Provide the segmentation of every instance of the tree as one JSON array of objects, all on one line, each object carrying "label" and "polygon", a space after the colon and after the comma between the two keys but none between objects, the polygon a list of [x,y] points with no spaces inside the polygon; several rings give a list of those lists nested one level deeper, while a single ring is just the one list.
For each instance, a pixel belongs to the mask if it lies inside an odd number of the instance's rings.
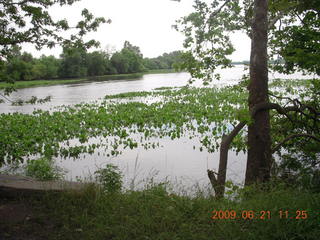
[{"label": "tree", "polygon": [[128,73],[129,66],[128,59],[125,58],[121,52],[115,52],[111,58],[111,62],[112,66],[116,69],[116,73],[122,74],[127,73]]},{"label": "tree", "polygon": [[141,72],[144,70],[143,61],[143,57],[140,51],[139,47],[131,45],[128,41],[125,41],[124,45],[121,51],[120,52],[116,52],[111,58],[111,63],[117,71],[117,72],[122,74],[125,73],[134,73]]},{"label": "tree", "polygon": [[34,60],[31,54],[25,52],[23,53],[22,54],[19,47],[14,47],[12,53],[7,58],[7,60],[4,66],[6,78],[9,81],[29,80],[33,79],[33,73],[32,69],[34,61]]},{"label": "tree", "polygon": [[87,56],[87,61],[88,75],[91,76],[98,76],[106,74],[109,61],[107,54],[103,52],[95,51],[96,52],[88,53]]},{"label": "tree", "polygon": [[[34,0],[30,1],[22,0],[0,0],[0,23],[1,27],[0,42],[0,52],[1,56],[0,61],[5,61],[12,51],[15,46],[18,46],[24,43],[32,43],[38,50],[45,46],[51,48],[58,44],[66,46],[81,46],[87,48],[94,46],[98,46],[98,42],[92,40],[85,42],[82,39],[84,35],[90,31],[96,31],[99,25],[106,22],[110,23],[110,20],[107,21],[103,18],[95,18],[86,8],[82,12],[83,19],[75,26],[70,26],[66,20],[53,21],[47,10],[51,6],[58,4],[61,6],[70,5],[80,0],[45,0]],[[73,30],[73,32],[69,34],[69,38],[64,37],[60,34],[69,30]]]},{"label": "tree", "polygon": [[61,64],[61,60],[56,58],[53,56],[48,56],[42,55],[40,58],[35,60],[35,64],[33,66],[34,79],[53,79],[58,77],[58,72]]},{"label": "tree", "polygon": [[128,73],[134,73],[141,72],[144,70],[143,61],[143,56],[141,52],[139,47],[137,46],[132,45],[130,42],[126,41],[125,41],[123,49],[121,51],[122,55],[123,53],[124,58],[128,60]]},{"label": "tree", "polygon": [[[252,23],[251,40],[250,72],[250,82],[248,86],[249,94],[248,102],[250,111],[259,104],[264,104],[269,103],[268,88],[267,46],[268,36],[267,34],[268,30],[268,0],[256,0],[254,3],[254,15]],[[258,111],[252,117],[253,122],[248,125],[248,152],[246,173],[245,182],[247,185],[255,182],[264,182],[270,179],[271,157],[270,119],[269,117],[269,113],[266,109],[265,111]]]},{"label": "tree", "polygon": [[64,47],[63,52],[60,57],[61,57],[61,63],[59,71],[59,77],[68,77],[66,78],[82,77],[87,76],[87,56],[86,49],[82,47],[76,47],[70,48]]},{"label": "tree", "polygon": [[166,53],[162,54],[162,55],[155,58],[145,58],[144,61],[144,66],[149,69],[170,69],[174,68],[175,65],[181,62],[181,56],[182,52],[180,51],[172,51],[174,52]]},{"label": "tree", "polygon": [[[246,177],[245,181],[247,185],[252,183],[268,181],[270,177],[271,155],[274,151],[271,147],[269,110],[276,109],[278,113],[284,115],[290,119],[289,113],[294,112],[300,115],[305,115],[319,122],[319,112],[317,108],[313,108],[313,113],[307,115],[304,111],[307,107],[303,104],[291,106],[284,108],[277,104],[269,102],[267,54],[268,37],[271,56],[279,55],[286,63],[285,68],[278,64],[274,65],[275,69],[304,69],[311,72],[316,70],[314,58],[308,61],[299,53],[306,52],[314,54],[316,59],[320,56],[312,51],[317,47],[316,32],[318,21],[314,22],[305,20],[307,18],[319,19],[319,8],[315,1],[298,0],[294,1],[284,0],[275,1],[259,0],[245,0],[240,4],[240,0],[228,1],[213,0],[210,6],[202,1],[196,0],[194,6],[196,11],[178,21],[177,29],[186,35],[184,46],[189,50],[182,57],[184,61],[180,67],[188,70],[194,78],[200,78],[207,82],[211,81],[213,77],[219,78],[219,75],[212,75],[218,66],[225,68],[230,66],[231,61],[226,57],[232,53],[234,49],[229,37],[230,32],[241,30],[246,31],[251,40],[250,75],[248,87],[249,93],[248,105],[249,109],[249,118],[240,116],[239,122],[228,135],[223,135],[220,150],[220,156],[219,171],[216,178],[214,171],[208,170],[208,174],[217,196],[223,196],[226,176],[228,150],[235,136],[242,130],[244,126],[248,125],[248,140],[247,144],[248,152]],[[301,34],[300,38],[309,42],[301,44],[302,40],[295,41],[291,37],[295,34]],[[304,134],[304,137],[308,136],[314,139],[319,139],[311,134]],[[298,27],[297,18],[303,26]],[[307,28],[312,30],[307,31],[309,35],[303,30]],[[288,45],[282,44],[285,39]],[[286,139],[278,144],[282,145]],[[292,136],[296,137],[301,135],[297,134]],[[292,105],[295,101],[289,101]],[[270,6],[268,12],[268,1]],[[282,29],[284,23],[286,28]]]}]

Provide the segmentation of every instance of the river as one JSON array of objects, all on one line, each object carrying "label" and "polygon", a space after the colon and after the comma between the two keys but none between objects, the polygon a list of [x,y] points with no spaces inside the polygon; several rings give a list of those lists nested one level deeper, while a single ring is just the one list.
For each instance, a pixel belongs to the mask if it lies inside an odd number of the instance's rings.
[{"label": "river", "polygon": [[[179,192],[194,191],[194,188],[207,186],[209,182],[206,173],[207,168],[218,170],[218,153],[208,153],[205,149],[201,152],[192,146],[200,146],[199,139],[189,139],[187,136],[182,138],[173,140],[166,138],[161,139],[160,144],[162,147],[155,149],[146,150],[141,147],[132,150],[126,149],[121,156],[113,157],[106,157],[100,152],[96,152],[92,155],[84,155],[80,158],[76,160],[68,159],[56,159],[58,165],[67,171],[66,178],[73,180],[79,177],[83,179],[91,177],[96,169],[104,166],[108,163],[117,164],[124,174],[124,183],[127,188],[131,187],[138,188],[149,182],[169,181],[174,185],[174,189]],[[190,78],[189,73],[169,73],[167,74],[146,74],[139,78],[122,80],[110,80],[104,81],[102,77],[97,81],[90,81],[73,84],[69,84],[21,89],[11,95],[10,98],[14,100],[19,99],[27,99],[32,96],[43,97],[50,95],[52,98],[51,102],[39,105],[12,106],[8,103],[0,104],[0,113],[18,112],[25,113],[31,113],[35,108],[54,111],[54,108],[63,105],[70,105],[85,102],[98,101],[106,95],[135,91],[146,91],[161,87],[185,86]],[[228,167],[227,178],[237,183],[241,184],[244,178],[246,162],[246,155],[240,152],[237,156],[234,152],[230,152]],[[213,82],[218,86],[235,83],[241,78],[244,73],[244,66],[238,65],[233,68],[220,70],[221,80]],[[280,78],[297,79],[314,77],[312,76],[304,76],[299,73],[292,75],[283,75],[269,73],[269,79]],[[196,81],[193,85],[198,87],[202,86],[202,81]]]}]

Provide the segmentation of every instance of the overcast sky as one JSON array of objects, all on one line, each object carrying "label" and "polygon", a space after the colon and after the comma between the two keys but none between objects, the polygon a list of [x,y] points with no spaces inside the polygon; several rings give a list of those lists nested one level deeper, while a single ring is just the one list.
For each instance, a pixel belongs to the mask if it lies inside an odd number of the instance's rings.
[{"label": "overcast sky", "polygon": [[[88,34],[88,39],[95,39],[100,41],[102,50],[108,47],[113,47],[117,50],[121,49],[125,40],[127,40],[131,43],[140,47],[144,57],[155,57],[167,52],[183,49],[182,43],[184,38],[182,34],[173,29],[172,26],[177,19],[186,15],[192,11],[193,0],[181,0],[180,2],[167,0],[83,0],[71,6],[56,6],[50,9],[49,12],[55,20],[66,18],[72,26],[80,20],[81,9],[86,8],[97,17],[104,17],[112,20],[112,24],[104,24],[100,26],[97,32]],[[245,34],[234,34],[232,38],[237,50],[232,57],[233,60],[245,60],[249,59],[250,49],[250,42]],[[59,56],[62,49],[58,47],[52,50],[45,49],[40,52],[36,52],[31,46],[26,46],[24,50],[31,52],[36,56],[40,56],[42,54]]]}]

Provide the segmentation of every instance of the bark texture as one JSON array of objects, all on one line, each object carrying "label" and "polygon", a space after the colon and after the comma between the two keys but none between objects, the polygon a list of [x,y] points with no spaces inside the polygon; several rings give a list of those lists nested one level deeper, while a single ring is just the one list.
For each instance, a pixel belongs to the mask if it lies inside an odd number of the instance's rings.
[{"label": "bark texture", "polygon": [[[254,0],[254,16],[252,24],[252,38],[251,45],[250,68],[250,83],[248,87],[249,93],[249,109],[251,110],[258,104],[269,102],[268,93],[268,76],[267,57],[268,25],[268,20],[267,16],[268,10],[268,0]],[[245,183],[247,185],[257,182],[262,182],[266,181],[270,178],[271,158],[270,118],[268,110],[257,112],[253,117],[254,122],[248,126],[248,152],[246,172]]]},{"label": "bark texture", "polygon": [[245,122],[240,122],[233,130],[229,135],[223,135],[221,142],[220,150],[219,167],[217,177],[217,179],[214,172],[210,170],[208,170],[208,176],[210,180],[211,184],[214,189],[216,198],[221,198],[224,196],[225,188],[226,176],[228,157],[228,151],[232,142],[234,138],[246,124]]}]

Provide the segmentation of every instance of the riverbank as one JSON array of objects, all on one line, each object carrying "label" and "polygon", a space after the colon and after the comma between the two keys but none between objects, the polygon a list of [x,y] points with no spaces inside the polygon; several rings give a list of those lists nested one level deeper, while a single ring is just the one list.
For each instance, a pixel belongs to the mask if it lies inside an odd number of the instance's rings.
[{"label": "riverbank", "polygon": [[165,184],[151,184],[145,190],[106,194],[92,185],[79,192],[69,192],[54,194],[45,194],[41,197],[34,197],[14,199],[0,199],[0,239],[117,239],[126,240],[157,239],[161,240],[168,239],[176,240],[181,239],[191,240],[228,239],[247,239],[251,240],[260,239],[317,239],[320,233],[319,225],[319,194],[290,188],[280,184],[263,191],[259,188],[246,189],[235,200],[216,200],[210,197],[205,197],[200,193],[194,197],[180,196],[168,193]]},{"label": "riverbank", "polygon": [[0,89],[3,89],[9,87],[13,87],[17,89],[33,87],[41,86],[45,86],[63,84],[74,83],[81,82],[86,80],[88,79],[82,78],[80,79],[74,79],[48,80],[40,80],[22,81],[18,81],[13,84],[9,83],[0,82]]},{"label": "riverbank", "polygon": [[111,79],[119,80],[121,79],[136,78],[141,77],[145,74],[171,73],[176,72],[174,69],[161,69],[157,70],[150,70],[146,72],[139,73],[123,74],[117,74],[98,76],[88,77],[84,78],[68,79],[62,79],[42,80],[20,81],[16,81],[14,84],[2,82],[0,82],[0,89],[3,89],[9,87],[13,87],[17,89],[33,87],[44,86],[56,85],[63,84],[67,84],[76,83],[93,80],[98,80],[98,81],[102,79],[106,80]]}]

